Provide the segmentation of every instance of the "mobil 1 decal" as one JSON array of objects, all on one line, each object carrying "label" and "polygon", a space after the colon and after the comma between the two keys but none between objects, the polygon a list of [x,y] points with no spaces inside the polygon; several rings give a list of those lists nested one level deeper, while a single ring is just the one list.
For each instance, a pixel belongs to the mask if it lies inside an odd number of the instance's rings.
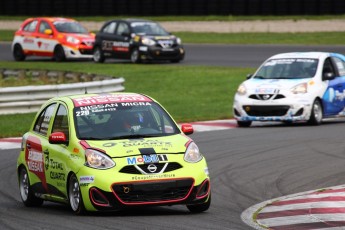
[{"label": "mobil 1 decal", "polygon": [[29,136],[27,140],[27,147],[25,150],[25,160],[27,164],[28,168],[28,170],[32,173],[33,173],[41,180],[43,188],[47,191],[48,191],[47,183],[46,180],[45,175],[44,154],[42,150],[42,146],[41,142],[39,138],[33,136]]},{"label": "mobil 1 decal", "polygon": [[127,157],[127,161],[128,165],[143,164],[148,164],[155,163],[164,162],[168,161],[168,158],[166,154],[156,154],[155,150],[152,148],[143,148],[139,149],[141,156]]}]

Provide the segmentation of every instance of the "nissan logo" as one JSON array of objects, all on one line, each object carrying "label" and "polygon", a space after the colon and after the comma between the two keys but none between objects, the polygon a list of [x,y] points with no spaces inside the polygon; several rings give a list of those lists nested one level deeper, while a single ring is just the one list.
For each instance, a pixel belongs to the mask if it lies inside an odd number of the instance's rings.
[{"label": "nissan logo", "polygon": [[151,165],[148,165],[147,170],[148,168],[148,171],[152,172],[150,173],[155,173],[157,170],[157,166],[153,164],[149,164]]}]

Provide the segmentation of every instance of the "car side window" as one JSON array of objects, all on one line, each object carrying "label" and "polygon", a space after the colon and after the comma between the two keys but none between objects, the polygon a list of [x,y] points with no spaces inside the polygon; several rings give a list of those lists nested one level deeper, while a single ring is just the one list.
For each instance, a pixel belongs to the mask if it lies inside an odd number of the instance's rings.
[{"label": "car side window", "polygon": [[50,121],[52,117],[53,113],[55,109],[56,104],[55,103],[46,107],[41,113],[37,119],[35,123],[34,130],[35,131],[45,136],[47,135]]},{"label": "car side window", "polygon": [[56,114],[52,129],[52,133],[55,132],[63,132],[66,136],[68,140],[69,134],[69,127],[67,110],[65,106],[60,104]]},{"label": "car side window", "polygon": [[333,57],[333,60],[336,66],[336,67],[338,70],[340,76],[345,76],[345,62],[342,60],[336,57]]},{"label": "car side window", "polygon": [[114,34],[117,23],[116,22],[112,22],[109,24],[105,27],[104,26],[103,33]]},{"label": "car side window", "polygon": [[127,24],[122,22],[123,23],[119,23],[116,33],[116,35],[118,35],[122,36],[123,33],[125,33],[129,34],[129,28]]},{"label": "car side window", "polygon": [[333,73],[331,74],[335,75],[334,67],[333,66],[330,58],[327,58],[324,63],[323,70],[322,74],[323,72],[323,74],[326,73]]},{"label": "car side window", "polygon": [[41,33],[45,33],[43,32],[47,29],[51,29],[50,25],[45,21],[41,21],[40,25],[39,26],[39,32]]},{"label": "car side window", "polygon": [[36,25],[37,27],[38,22],[39,21],[35,20],[31,22],[28,23],[28,25],[27,23],[23,29],[24,31],[29,32],[34,32],[36,29]]}]

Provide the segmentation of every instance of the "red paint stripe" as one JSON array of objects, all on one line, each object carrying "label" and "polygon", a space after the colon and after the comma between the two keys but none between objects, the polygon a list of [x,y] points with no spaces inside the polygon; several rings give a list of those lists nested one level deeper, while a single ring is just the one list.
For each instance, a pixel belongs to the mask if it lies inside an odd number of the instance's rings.
[{"label": "red paint stripe", "polygon": [[269,227],[270,230],[308,230],[322,228],[338,227],[342,227],[345,226],[345,221],[329,221],[327,222],[306,223],[289,225],[273,226]]},{"label": "red paint stripe", "polygon": [[260,213],[258,214],[256,219],[264,219],[281,217],[292,216],[302,215],[321,214],[333,214],[337,213],[338,214],[345,213],[345,208],[308,208],[308,209],[288,210],[284,211],[270,212],[264,213]]},{"label": "red paint stripe", "polygon": [[306,203],[314,202],[331,201],[345,201],[345,196],[334,196],[330,197],[315,198],[297,199],[293,200],[281,201],[274,202],[271,204],[267,206],[280,206],[293,204]]},{"label": "red paint stripe", "polygon": [[6,142],[17,143],[21,143],[22,139],[20,138],[3,138],[5,139],[0,139],[0,142]]}]

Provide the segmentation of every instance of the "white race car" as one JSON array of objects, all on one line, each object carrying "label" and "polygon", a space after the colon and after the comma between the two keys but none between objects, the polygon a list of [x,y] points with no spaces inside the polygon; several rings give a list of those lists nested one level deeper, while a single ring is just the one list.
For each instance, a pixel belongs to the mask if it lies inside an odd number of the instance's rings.
[{"label": "white race car", "polygon": [[322,123],[322,119],[326,117],[335,117],[345,115],[345,56],[341,54],[321,52],[296,52],[294,53],[284,53],[275,55],[266,60],[253,75],[249,75],[246,79],[238,88],[234,98],[233,111],[235,119],[240,127],[249,127],[253,121],[280,121],[284,122],[305,121],[312,125],[318,125]]}]

